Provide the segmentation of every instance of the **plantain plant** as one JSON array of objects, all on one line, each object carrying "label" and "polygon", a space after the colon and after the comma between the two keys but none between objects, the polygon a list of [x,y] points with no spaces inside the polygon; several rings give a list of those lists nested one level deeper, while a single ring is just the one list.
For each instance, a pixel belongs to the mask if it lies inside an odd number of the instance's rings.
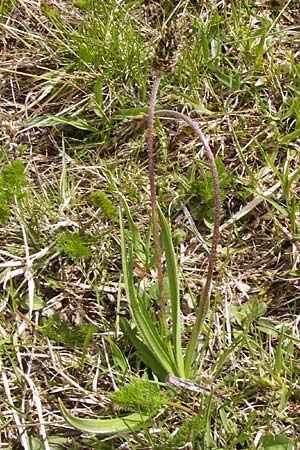
[{"label": "plantain plant", "polygon": [[[129,308],[137,330],[132,330],[128,321],[122,320],[123,330],[130,338],[141,358],[162,381],[169,375],[185,378],[191,378],[195,352],[200,331],[208,309],[214,267],[216,260],[220,221],[220,191],[218,173],[213,153],[205,137],[195,122],[185,115],[179,112],[167,109],[155,111],[155,102],[161,76],[160,72],[156,77],[153,86],[147,118],[147,148],[149,164],[149,179],[150,183],[154,249],[156,258],[159,293],[159,315],[158,324],[154,315],[152,315],[135,286],[133,280],[134,249],[141,239],[138,231],[125,200],[123,200],[123,207],[129,226],[132,238],[130,243],[125,239],[123,211],[120,212],[122,257],[122,265]],[[182,342],[183,332],[180,317],[180,299],[177,264],[169,225],[157,202],[155,176],[153,158],[153,125],[154,117],[165,118],[174,118],[186,122],[196,134],[205,149],[207,159],[211,170],[214,196],[214,208],[215,216],[212,241],[205,284],[197,301],[196,320],[191,333],[185,353],[182,348]],[[166,314],[166,305],[164,293],[164,273],[161,255],[163,251],[165,255],[166,267],[166,274],[171,305],[171,329],[168,329]]]},{"label": "plantain plant", "polygon": [[[140,358],[162,382],[176,378],[190,379],[193,374],[193,368],[198,338],[209,307],[209,302],[214,268],[216,260],[220,221],[220,192],[218,174],[214,156],[206,139],[196,123],[187,116],[179,112],[167,109],[161,110],[155,110],[157,92],[162,75],[158,72],[153,85],[147,118],[147,144],[151,210],[153,230],[153,239],[158,281],[159,312],[157,316],[149,309],[147,299],[139,293],[139,289],[134,282],[134,269],[135,251],[143,247],[142,239],[132,216],[125,198],[122,198],[120,210],[120,220],[122,267],[126,293],[129,309],[133,324],[123,317],[120,322],[124,333],[130,340]],[[196,302],[196,319],[185,351],[183,347],[182,340],[184,333],[180,317],[180,300],[178,268],[170,228],[167,220],[157,202],[153,152],[153,125],[155,117],[162,118],[173,118],[186,122],[196,134],[205,150],[212,176],[214,199],[214,226],[206,278],[203,288]],[[97,434],[107,434],[127,431],[149,425],[150,415],[143,412],[135,412],[122,418],[104,419],[97,420],[87,419],[78,419],[70,414],[60,401],[61,411],[66,421],[73,426],[83,431],[87,431]],[[171,325],[168,324],[166,309],[165,290],[166,284],[170,299]],[[165,257],[165,271],[162,262],[162,253]],[[129,234],[125,226],[125,218],[129,228]]]}]

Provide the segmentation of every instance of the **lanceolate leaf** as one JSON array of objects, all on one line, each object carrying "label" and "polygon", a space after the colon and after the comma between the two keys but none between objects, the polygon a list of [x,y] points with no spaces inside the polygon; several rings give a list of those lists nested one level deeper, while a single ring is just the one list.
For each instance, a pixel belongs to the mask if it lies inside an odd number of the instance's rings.
[{"label": "lanceolate leaf", "polygon": [[97,128],[90,124],[84,119],[77,117],[62,117],[49,114],[46,116],[40,117],[34,118],[36,119],[26,121],[26,125],[28,126],[28,129],[35,127],[43,127],[61,125],[68,125],[72,126],[77,129],[94,132],[98,131]]},{"label": "lanceolate leaf", "polygon": [[161,232],[163,247],[165,253],[167,269],[167,276],[169,284],[170,298],[171,299],[173,340],[176,361],[178,372],[180,377],[185,377],[183,357],[181,341],[180,303],[180,298],[178,276],[177,263],[170,229],[167,221],[158,204],[158,211],[161,228]]},{"label": "lanceolate leaf", "polygon": [[121,418],[88,419],[81,419],[74,416],[67,411],[64,405],[59,398],[59,403],[62,415],[66,421],[73,427],[83,432],[101,435],[117,434],[131,431],[139,428],[151,426],[150,421],[150,416],[139,413],[133,413]]},{"label": "lanceolate leaf", "polygon": [[148,367],[154,372],[161,381],[165,380],[168,373],[164,367],[164,365],[160,363],[159,359],[154,355],[150,348],[146,345],[138,338],[136,334],[136,330],[131,329],[129,322],[126,318],[120,318],[120,324],[121,328],[124,333],[129,339],[136,350],[136,351],[140,358],[144,363]]},{"label": "lanceolate leaf", "polygon": [[[133,262],[132,243],[127,242],[128,249],[126,248],[124,228],[125,227],[122,212],[120,209],[121,246],[122,254],[122,264],[125,286],[129,308],[143,342],[147,345],[159,362],[159,364],[163,366],[167,373],[171,373],[179,376],[174,359],[162,337],[160,335],[153,316],[147,309],[142,299],[138,294],[134,285],[133,278]],[[129,223],[133,223],[131,216],[130,216]],[[131,215],[127,208],[126,213]]]}]

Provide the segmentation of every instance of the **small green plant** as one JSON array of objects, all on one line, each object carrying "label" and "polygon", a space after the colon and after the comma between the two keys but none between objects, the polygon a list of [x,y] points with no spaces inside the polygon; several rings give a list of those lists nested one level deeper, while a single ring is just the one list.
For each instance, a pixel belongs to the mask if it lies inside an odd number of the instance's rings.
[{"label": "small green plant", "polygon": [[38,327],[40,333],[44,336],[48,337],[53,343],[57,344],[64,343],[66,347],[71,348],[77,347],[83,345],[87,337],[96,331],[96,327],[89,324],[85,324],[73,325],[67,320],[62,320],[58,313],[51,316],[43,319],[42,325]]},{"label": "small green plant", "polygon": [[98,190],[93,192],[88,196],[88,200],[94,207],[99,208],[100,208],[104,216],[105,216],[109,219],[116,219],[117,217],[117,210],[114,204],[109,198],[105,192],[100,190]]},{"label": "small green plant", "polygon": [[159,388],[158,384],[145,380],[136,378],[130,383],[122,387],[119,391],[109,394],[109,396],[114,403],[115,406],[123,410],[132,411],[137,411],[150,414],[152,416],[164,405],[168,402],[168,395],[162,393],[161,389]]},{"label": "small green plant", "polygon": [[91,253],[90,249],[87,247],[85,239],[78,233],[73,233],[66,231],[59,235],[57,242],[58,247],[69,257],[76,261],[81,258],[86,259],[90,257]]},{"label": "small green plant", "polygon": [[[155,111],[155,102],[161,74],[158,74],[155,79],[152,91],[147,119],[148,123],[147,144],[153,228],[153,238],[157,267],[159,294],[159,326],[157,326],[156,320],[142,300],[134,285],[133,278],[133,252],[134,242],[140,240],[139,233],[130,214],[129,209],[125,201],[123,203],[132,234],[132,243],[128,246],[125,240],[124,228],[125,226],[122,212],[120,213],[121,229],[122,263],[130,311],[139,332],[137,337],[135,332],[131,332],[129,323],[122,322],[125,332],[129,335],[141,358],[161,379],[169,374],[181,377],[190,377],[193,370],[194,355],[199,334],[208,309],[214,267],[216,260],[219,235],[220,215],[220,192],[218,172],[214,157],[207,141],[195,122],[185,115],[173,110],[161,110]],[[197,302],[196,319],[185,354],[182,348],[183,331],[181,326],[180,313],[180,300],[177,264],[173,245],[171,232],[167,221],[157,203],[156,196],[156,187],[153,158],[153,123],[154,117],[179,119],[187,123],[196,134],[204,147],[211,172],[212,188],[214,196],[214,219],[213,235],[206,280],[199,298]],[[166,264],[166,272],[169,283],[172,325],[169,332],[166,317],[166,304],[164,292],[164,272],[161,255],[162,250],[165,254]]]},{"label": "small green plant", "polygon": [[[188,187],[184,192],[188,195],[188,199],[187,203],[192,216],[194,220],[204,219],[210,222],[214,222],[214,193],[212,176],[211,172],[204,171],[201,167],[201,179],[195,179],[195,177],[190,181]],[[220,197],[221,201],[224,199],[226,190],[232,182],[232,178],[225,169],[220,157],[215,159],[219,178],[220,188]]]},{"label": "small green plant", "polygon": [[179,427],[178,432],[174,435],[167,434],[165,439],[166,443],[161,447],[161,450],[169,450],[181,448],[185,446],[189,442],[193,443],[193,448],[202,448],[200,447],[196,446],[198,439],[201,435],[205,429],[205,418],[197,415],[196,416],[189,418]]},{"label": "small green plant", "polygon": [[12,206],[16,200],[17,203],[23,198],[24,194],[23,190],[27,183],[23,164],[20,160],[16,160],[11,163],[3,167],[0,176],[0,222],[4,222],[10,217],[11,213]]}]

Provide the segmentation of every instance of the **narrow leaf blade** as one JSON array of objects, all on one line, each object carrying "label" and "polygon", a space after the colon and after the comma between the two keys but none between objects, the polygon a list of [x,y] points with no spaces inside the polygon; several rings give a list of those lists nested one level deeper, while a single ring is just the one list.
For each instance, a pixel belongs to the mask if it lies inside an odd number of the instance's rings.
[{"label": "narrow leaf blade", "polygon": [[103,435],[118,434],[127,432],[146,426],[150,426],[150,416],[139,413],[133,413],[121,418],[90,419],[82,419],[78,418],[67,411],[62,401],[58,399],[61,412],[65,420],[73,427],[81,431],[94,434]]},{"label": "narrow leaf blade", "polygon": [[[134,320],[142,339],[168,373],[178,374],[175,363],[172,357],[159,333],[158,329],[155,325],[153,316],[151,314],[147,309],[142,299],[138,294],[134,285],[133,278],[133,263],[132,244],[127,242],[129,247],[128,252],[126,248],[125,237],[125,226],[122,211],[120,208],[120,219],[121,241],[122,264],[125,286],[130,313]],[[130,214],[128,210],[125,213]],[[128,220],[133,222],[132,219]]]},{"label": "narrow leaf blade", "polygon": [[173,339],[175,351],[175,355],[179,376],[184,377],[185,375],[181,339],[181,329],[180,306],[180,297],[178,277],[177,263],[170,229],[168,223],[159,206],[158,207],[158,211],[161,228],[161,233],[166,260],[167,270],[167,275],[169,283],[170,296],[172,309],[172,321]]},{"label": "narrow leaf blade", "polygon": [[129,339],[135,348],[137,353],[140,358],[146,365],[148,367],[154,372],[161,381],[165,381],[165,379],[168,374],[163,364],[159,360],[153,353],[149,347],[142,342],[137,336],[134,330],[132,330],[127,319],[121,317],[120,324],[121,328],[124,333]]}]

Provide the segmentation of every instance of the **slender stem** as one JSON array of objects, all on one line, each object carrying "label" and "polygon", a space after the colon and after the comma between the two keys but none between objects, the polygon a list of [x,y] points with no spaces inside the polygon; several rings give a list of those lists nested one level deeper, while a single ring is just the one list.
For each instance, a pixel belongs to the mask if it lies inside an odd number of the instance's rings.
[{"label": "slender stem", "polygon": [[197,413],[191,409],[179,403],[170,401],[166,401],[166,405],[177,410],[180,410],[185,412],[190,415],[195,416]]},{"label": "slender stem", "polygon": [[207,140],[195,122],[187,116],[176,111],[170,110],[159,110],[154,112],[154,116],[162,118],[163,117],[173,117],[184,121],[190,126],[199,138],[206,152],[212,175],[214,195],[214,202],[215,216],[212,241],[208,264],[206,280],[201,292],[198,304],[198,309],[195,322],[187,349],[185,360],[185,367],[186,377],[190,376],[192,362],[197,343],[198,337],[209,306],[210,293],[211,289],[213,273],[216,261],[217,253],[217,247],[219,238],[220,218],[220,191],[218,175],[214,157]]},{"label": "slender stem", "polygon": [[163,270],[160,246],[159,231],[159,223],[157,207],[156,188],[153,152],[153,131],[154,111],[157,93],[160,81],[162,77],[162,72],[157,72],[152,88],[149,105],[149,112],[147,118],[147,142],[148,164],[148,168],[150,187],[153,228],[153,234],[154,248],[156,260],[158,281],[159,299],[160,310],[161,330],[163,336],[167,336],[167,325],[165,309],[165,302],[163,282]]}]

